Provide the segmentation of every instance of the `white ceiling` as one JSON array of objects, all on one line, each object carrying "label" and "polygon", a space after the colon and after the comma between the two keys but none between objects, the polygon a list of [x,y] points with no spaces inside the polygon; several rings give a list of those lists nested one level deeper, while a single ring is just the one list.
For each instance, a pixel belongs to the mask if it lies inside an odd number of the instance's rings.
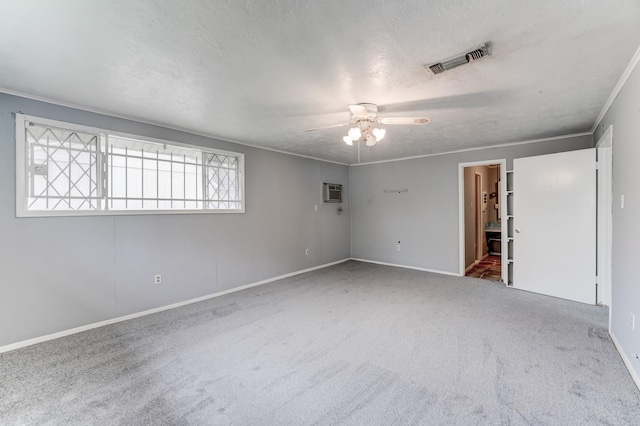
[{"label": "white ceiling", "polygon": [[[424,126],[387,126],[387,137],[374,147],[361,149],[362,161],[373,161],[442,152],[590,131],[613,89],[640,44],[640,1],[636,0],[522,0],[304,1],[292,0],[162,1],[140,0],[67,0],[63,1],[2,0],[0,8],[0,90],[40,97],[99,111],[183,129],[224,139],[345,163],[356,163],[356,146],[349,147],[341,140],[348,127],[305,133],[305,129],[348,121],[347,104],[369,102],[380,105],[380,116],[429,116],[431,123]],[[492,56],[435,76],[422,67],[465,51],[484,42],[492,43]]]}]

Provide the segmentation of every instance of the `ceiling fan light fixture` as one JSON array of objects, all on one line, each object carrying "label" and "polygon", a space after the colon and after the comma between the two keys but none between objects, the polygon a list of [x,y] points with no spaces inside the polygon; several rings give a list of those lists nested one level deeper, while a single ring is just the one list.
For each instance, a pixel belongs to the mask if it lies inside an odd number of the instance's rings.
[{"label": "ceiling fan light fixture", "polygon": [[317,130],[349,126],[347,134],[341,138],[347,145],[353,146],[356,141],[360,147],[360,142],[365,142],[366,146],[371,147],[375,145],[385,137],[386,133],[386,129],[372,126],[377,125],[419,125],[429,123],[429,119],[425,117],[401,117],[377,118],[378,106],[371,103],[348,104],[348,108],[350,115],[350,121],[345,123],[306,130],[308,132]]},{"label": "ceiling fan light fixture", "polygon": [[348,135],[350,139],[355,140],[361,139],[362,133],[359,127],[353,127],[348,131]]},{"label": "ceiling fan light fixture", "polygon": [[376,140],[376,142],[378,142],[383,139],[386,134],[386,129],[380,128],[374,128],[372,131],[373,134]]}]

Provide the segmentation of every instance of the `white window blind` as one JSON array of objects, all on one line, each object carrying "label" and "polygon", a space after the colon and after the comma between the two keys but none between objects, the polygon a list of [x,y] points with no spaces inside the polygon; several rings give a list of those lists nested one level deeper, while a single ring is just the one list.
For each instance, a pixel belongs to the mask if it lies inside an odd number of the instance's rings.
[{"label": "white window blind", "polygon": [[165,141],[150,140],[130,135],[115,134],[110,131],[16,114],[17,189],[17,216],[29,216],[166,212],[244,212],[243,189],[244,158],[242,154],[203,148]]}]

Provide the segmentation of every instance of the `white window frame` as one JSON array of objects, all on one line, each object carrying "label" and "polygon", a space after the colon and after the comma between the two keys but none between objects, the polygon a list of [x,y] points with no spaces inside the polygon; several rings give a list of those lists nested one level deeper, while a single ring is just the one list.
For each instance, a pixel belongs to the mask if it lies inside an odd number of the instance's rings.
[{"label": "white window frame", "polygon": [[[245,161],[243,153],[234,152],[190,144],[160,139],[99,128],[16,113],[15,117],[16,131],[16,217],[57,217],[80,216],[101,216],[179,214],[208,214],[231,213],[245,213],[246,194],[245,189]],[[28,184],[27,179],[28,163],[25,126],[30,123],[73,131],[92,133],[102,136],[111,136],[185,148],[196,150],[206,153],[236,157],[238,161],[238,186],[240,193],[240,209],[189,209],[121,210],[28,210],[27,206],[28,194]],[[103,200],[108,201],[107,194],[103,194]]]}]

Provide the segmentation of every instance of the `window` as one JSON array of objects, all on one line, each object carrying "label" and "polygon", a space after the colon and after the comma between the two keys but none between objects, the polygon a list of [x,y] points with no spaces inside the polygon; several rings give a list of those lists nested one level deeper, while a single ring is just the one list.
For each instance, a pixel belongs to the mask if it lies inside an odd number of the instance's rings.
[{"label": "window", "polygon": [[244,190],[243,172],[244,158],[242,154],[208,149],[171,142],[150,140],[135,136],[118,134],[104,130],[16,114],[17,190],[17,216],[110,214],[196,212],[244,212],[243,194]]}]

